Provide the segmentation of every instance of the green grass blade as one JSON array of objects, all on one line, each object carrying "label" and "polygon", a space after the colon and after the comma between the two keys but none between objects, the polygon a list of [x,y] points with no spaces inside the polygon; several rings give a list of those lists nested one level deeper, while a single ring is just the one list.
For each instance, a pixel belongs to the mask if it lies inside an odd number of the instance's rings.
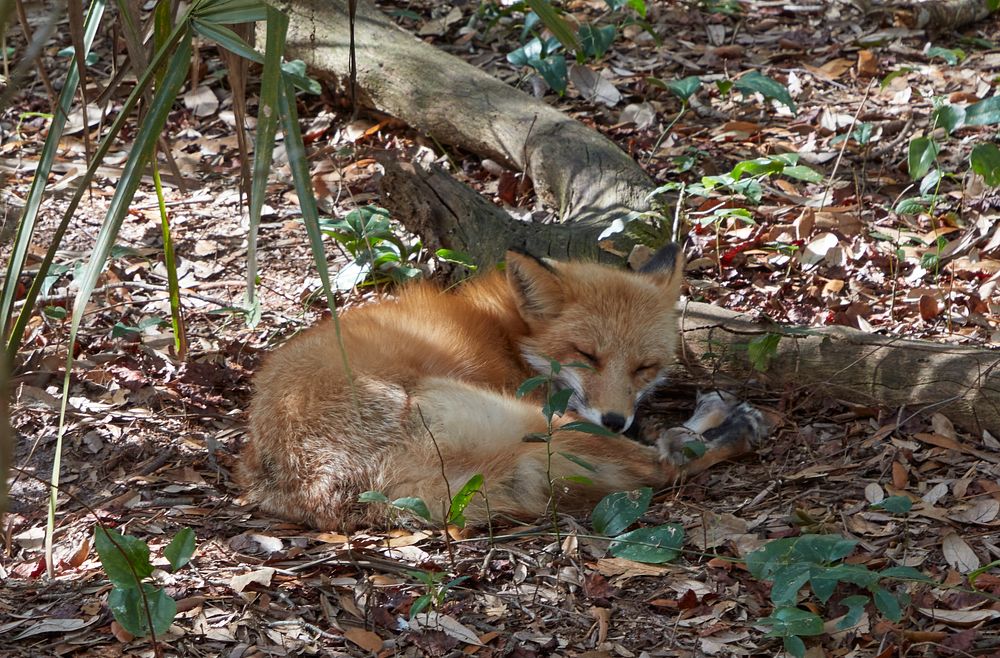
[{"label": "green grass blade", "polygon": [[234,24],[267,20],[271,9],[267,4],[258,0],[207,0],[199,4],[194,13],[194,18],[214,23]]},{"label": "green grass blade", "polygon": [[198,34],[220,45],[226,49],[244,58],[263,65],[264,60],[258,52],[230,28],[201,19],[193,19],[192,26]]},{"label": "green grass blade", "polygon": [[545,26],[567,50],[575,54],[579,51],[580,45],[575,32],[569,25],[558,13],[549,0],[526,0],[526,4],[534,11]]},{"label": "green grass blade", "polygon": [[[73,347],[86,306],[113,245],[131,201],[141,181],[142,172],[151,158],[170,111],[189,70],[192,52],[192,36],[184,23],[176,49],[171,56],[162,85],[155,93],[150,109],[138,131],[96,241],[95,247],[78,283],[79,291],[74,303],[69,335],[67,361],[60,408],[60,417],[54,456],[46,540],[46,561],[52,576],[52,540],[60,470],[62,441],[66,430],[65,420],[73,361]],[[133,91],[139,94],[149,83],[148,78]],[[153,76],[156,67],[151,67],[146,72]],[[109,137],[104,144],[111,143]],[[87,186],[81,183],[81,189]]]},{"label": "green grass blade", "polygon": [[[15,290],[26,259],[45,188],[79,83],[79,71],[74,58],[68,65],[66,78],[46,138],[18,226],[17,232],[8,262],[0,300],[0,324],[6,330],[13,313]],[[106,7],[106,0],[93,0],[84,24],[84,56],[89,52]],[[43,279],[47,268],[40,270],[37,280]],[[8,351],[9,361],[13,362],[14,354]],[[20,335],[16,335],[16,344],[20,344]]]},{"label": "green grass blade", "polygon": [[344,344],[334,296],[330,284],[330,279],[319,221],[317,205],[313,192],[305,150],[299,126],[295,101],[294,84],[289,77],[283,75],[283,83],[279,99],[279,107],[284,129],[286,151],[311,249],[334,325],[343,367],[349,382],[356,412],[361,412],[347,353]]},{"label": "green grass blade", "polygon": [[168,291],[171,313],[171,322],[174,335],[174,347],[179,359],[184,359],[187,351],[187,342],[180,302],[180,293],[176,261],[169,222],[169,217],[164,198],[159,168],[154,159],[152,166],[154,183],[160,217],[164,248],[164,263],[168,280]]},{"label": "green grass blade", "polygon": [[282,78],[281,63],[288,23],[288,16],[269,6],[266,30],[266,38],[263,69],[261,75],[261,85],[251,191],[248,240],[246,304],[248,311],[247,319],[249,326],[256,326],[261,314],[260,303],[255,290],[257,274],[257,240],[261,214],[264,203],[271,166],[275,136],[277,131],[279,95],[283,82]]},{"label": "green grass blade", "polygon": [[[131,120],[131,114],[139,100],[150,86],[158,68],[170,54],[173,46],[187,28],[188,16],[186,13],[160,48],[122,106],[117,117],[113,121],[86,172],[78,181],[78,186],[50,240],[50,244],[39,268],[39,272],[48,272],[67,228],[105,156],[114,144],[114,140],[126,123]],[[14,326],[8,335],[7,352],[9,362],[13,363],[28,321],[34,312],[34,304],[40,292],[44,279],[43,275],[35,278],[24,300],[24,304]],[[36,171],[36,180],[41,174]]]}]

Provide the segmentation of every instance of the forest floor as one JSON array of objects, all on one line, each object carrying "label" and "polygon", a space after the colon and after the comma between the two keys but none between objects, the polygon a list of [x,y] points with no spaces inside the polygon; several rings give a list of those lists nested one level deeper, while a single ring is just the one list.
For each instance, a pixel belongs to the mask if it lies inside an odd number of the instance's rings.
[{"label": "forest floor", "polygon": [[[192,563],[174,573],[158,568],[153,577],[178,603],[178,617],[160,642],[166,655],[228,657],[323,655],[631,656],[778,655],[782,646],[759,622],[773,611],[769,584],[752,576],[740,560],[770,540],[810,533],[840,534],[859,542],[847,562],[874,570],[903,565],[917,568],[937,584],[890,583],[889,590],[910,596],[899,622],[888,621],[871,603],[846,630],[833,627],[848,609],[837,602],[864,589],[842,583],[828,604],[810,596],[804,605],[830,621],[821,634],[805,638],[809,656],[1000,656],[1000,432],[970,435],[960,420],[912,409],[857,409],[812,389],[754,401],[780,421],[757,458],[719,467],[657,495],[642,523],[677,522],[686,528],[685,551],[675,562],[653,565],[612,557],[587,520],[561,517],[557,535],[550,521],[449,533],[406,524],[396,530],[343,536],[282,523],[240,506],[231,474],[242,441],[253,373],[268,350],[323,316],[324,305],[286,166],[276,165],[260,239],[262,318],[253,329],[244,320],[247,214],[237,188],[239,165],[230,92],[216,51],[205,47],[200,58],[202,86],[171,114],[169,136],[184,182],[168,176],[166,193],[179,265],[189,350],[183,360],[173,350],[159,216],[152,184],[141,188],[79,334],[63,448],[52,579],[47,578],[43,543],[49,478],[55,450],[74,270],[87,258],[115,185],[123,153],[111,154],[102,179],[77,212],[16,366],[11,389],[16,471],[0,538],[0,656],[154,655],[148,640],[130,638],[113,620],[106,601],[110,586],[93,549],[95,517],[147,542],[160,568],[162,548],[184,526],[194,529],[198,548]],[[788,3],[750,0],[739,14],[709,13],[689,2],[648,3],[657,42],[639,26],[624,27],[600,63],[602,102],[588,100],[577,86],[547,100],[611,137],[660,181],[689,181],[728,172],[740,161],[789,152],[823,175],[823,185],[778,177],[762,180],[760,203],[729,202],[750,209],[752,221],[705,221],[688,233],[689,296],[801,326],[844,324],[875,332],[990,347],[1000,344],[1000,196],[967,171],[970,148],[995,138],[996,126],[931,131],[934,102],[972,103],[997,93],[999,16],[956,34],[936,35],[907,26],[905,11],[863,14],[850,2]],[[334,217],[378,200],[379,157],[433,158],[492,200],[527,218],[552,219],[516,174],[472,154],[449,150],[393,120],[369,114],[351,122],[341,94],[300,97],[304,134],[314,150],[314,187],[324,210]],[[503,20],[490,27],[480,5],[419,2],[394,7],[403,26],[528,91],[543,85],[506,61],[521,28]],[[51,103],[39,81],[20,90],[0,119],[4,254],[45,133]],[[65,139],[34,243],[35,268],[85,160],[79,129]],[[784,82],[798,112],[714,85],[753,68]],[[909,142],[932,133],[941,147],[933,164],[946,175],[923,193],[907,172]],[[682,106],[660,83],[693,75],[705,83],[696,103],[665,131]],[[103,85],[113,75],[114,41],[99,35],[91,74]],[[63,24],[42,59],[49,72],[64,71],[68,29]],[[392,291],[382,286],[341,291],[337,304],[349,307]],[[410,619],[410,606],[429,591],[442,592],[435,616]],[[601,1],[569,2],[576,18],[610,20]],[[872,506],[888,496],[906,496],[913,504],[905,515]],[[465,579],[444,591],[413,576],[415,571]],[[678,380],[678,418],[693,407],[692,386]],[[330,239],[330,261],[343,266],[353,258]],[[907,199],[927,206],[913,215],[894,212]]]}]

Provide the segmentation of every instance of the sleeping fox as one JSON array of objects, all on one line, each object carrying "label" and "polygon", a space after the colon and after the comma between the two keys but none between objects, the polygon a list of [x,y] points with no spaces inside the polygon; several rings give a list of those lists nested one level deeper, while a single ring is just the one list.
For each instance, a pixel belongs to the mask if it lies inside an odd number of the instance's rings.
[{"label": "sleeping fox", "polygon": [[[383,506],[358,503],[359,493],[374,489],[392,498],[418,496],[439,519],[448,498],[475,474],[483,474],[489,513],[534,519],[546,513],[554,490],[559,510],[584,511],[609,492],[664,485],[751,450],[767,429],[758,411],[721,394],[702,395],[692,421],[654,437],[654,445],[643,445],[620,435],[633,425],[638,402],[664,380],[665,369],[674,361],[678,330],[675,310],[683,277],[683,255],[676,244],[665,246],[638,273],[587,262],[559,262],[508,252],[505,272],[478,277],[448,293],[426,282],[409,286],[398,298],[350,310],[340,317],[341,337],[350,367],[346,373],[335,325],[330,320],[303,333],[275,351],[256,375],[247,442],[236,474],[245,489],[245,499],[267,513],[322,529],[347,531],[360,526],[385,524],[391,512]],[[514,394],[525,380],[536,375],[550,375],[553,389],[569,389],[568,412],[555,418],[550,447],[536,438],[549,430],[541,409],[545,399],[545,385],[521,399]],[[614,432],[613,437],[558,427],[580,419]],[[683,445],[694,438],[706,442],[707,453],[687,462]],[[484,522],[488,508],[478,498],[464,513],[471,522]],[[552,361],[568,365],[553,372]]]}]

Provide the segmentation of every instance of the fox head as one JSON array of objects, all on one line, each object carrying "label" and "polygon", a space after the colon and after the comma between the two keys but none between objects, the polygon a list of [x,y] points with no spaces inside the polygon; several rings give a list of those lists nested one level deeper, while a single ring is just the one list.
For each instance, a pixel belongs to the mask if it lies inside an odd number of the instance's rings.
[{"label": "fox head", "polygon": [[676,307],[683,277],[684,256],[677,244],[670,244],[658,251],[642,270],[632,272],[594,263],[541,260],[513,252],[507,253],[507,276],[521,316],[529,330],[520,345],[522,355],[530,366],[541,374],[550,375],[552,359],[562,364],[577,362],[587,367],[562,367],[554,378],[557,386],[573,390],[569,407],[584,419],[621,434],[633,423],[637,402],[664,379],[666,367],[674,361],[677,341]]}]

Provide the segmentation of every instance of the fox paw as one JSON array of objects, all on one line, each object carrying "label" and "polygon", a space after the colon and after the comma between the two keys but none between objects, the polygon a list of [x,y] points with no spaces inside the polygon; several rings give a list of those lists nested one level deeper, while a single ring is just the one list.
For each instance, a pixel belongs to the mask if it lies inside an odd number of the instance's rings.
[{"label": "fox paw", "polygon": [[[732,395],[722,392],[714,392],[707,394],[700,394],[694,415],[685,425],[663,431],[655,443],[662,460],[677,465],[683,465],[710,452],[724,451],[736,454],[754,449],[768,436],[770,428],[763,414],[748,403],[740,402]],[[738,446],[746,446],[741,451]]]}]

